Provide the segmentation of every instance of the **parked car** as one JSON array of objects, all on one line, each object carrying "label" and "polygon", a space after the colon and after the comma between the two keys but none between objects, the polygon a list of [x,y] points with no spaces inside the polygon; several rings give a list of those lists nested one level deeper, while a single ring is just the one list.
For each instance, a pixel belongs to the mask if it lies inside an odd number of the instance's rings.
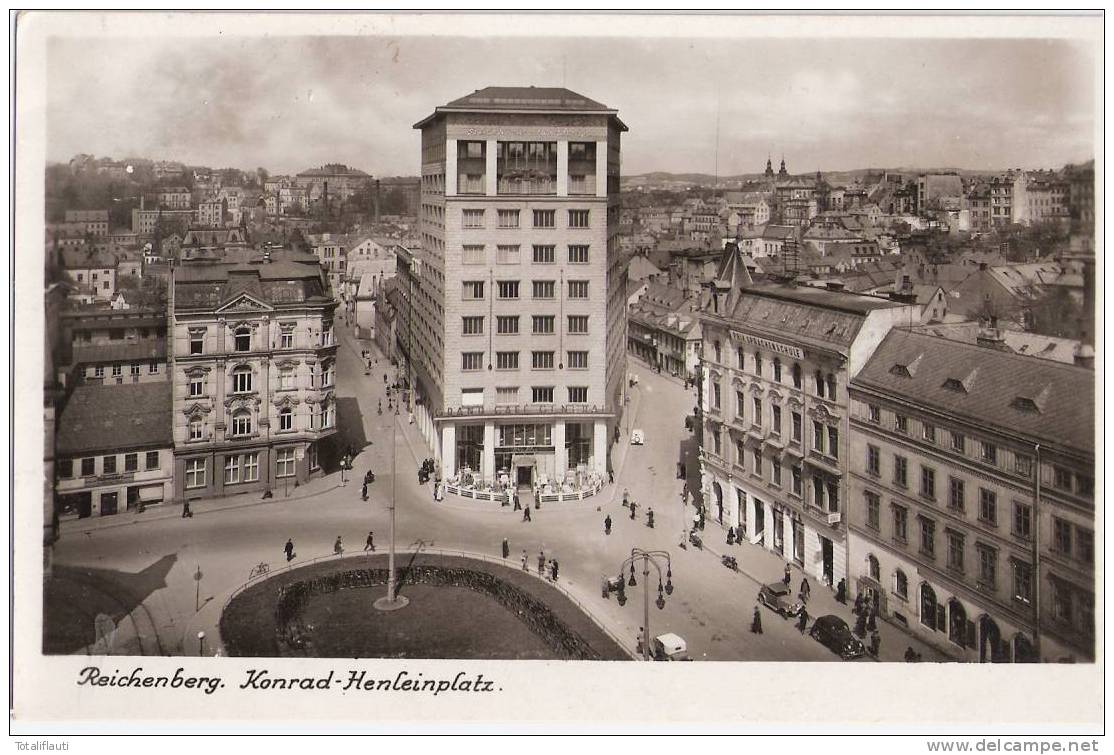
[{"label": "parked car", "polygon": [[692,661],[687,651],[687,646],[684,639],[673,633],[666,633],[656,637],[652,640],[651,651],[652,658],[657,661]]},{"label": "parked car", "polygon": [[643,429],[634,429],[631,436],[631,445],[643,445],[645,436]]},{"label": "parked car", "polygon": [[844,660],[849,660],[864,656],[867,652],[864,643],[854,636],[846,622],[834,615],[827,615],[817,618],[810,632],[810,636],[836,653]]},{"label": "parked car", "polygon": [[781,582],[776,582],[764,585],[760,589],[758,599],[760,603],[786,618],[799,615],[803,605],[793,598],[791,587]]}]

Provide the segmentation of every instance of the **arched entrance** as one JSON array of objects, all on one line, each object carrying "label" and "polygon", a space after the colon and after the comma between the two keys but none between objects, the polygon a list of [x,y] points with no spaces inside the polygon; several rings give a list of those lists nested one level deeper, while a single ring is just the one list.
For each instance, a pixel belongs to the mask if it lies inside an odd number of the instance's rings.
[{"label": "arched entrance", "polygon": [[922,583],[920,587],[920,619],[923,625],[934,631],[937,629],[937,601],[935,592],[931,586],[926,583]]},{"label": "arched entrance", "polygon": [[983,614],[979,621],[979,662],[1009,663],[1009,645],[1002,642],[1000,630],[995,621],[987,614]]},{"label": "arched entrance", "polygon": [[717,516],[717,520],[719,524],[723,525],[724,503],[722,486],[717,482],[713,482],[713,489],[716,506]]},{"label": "arched entrance", "polygon": [[1015,663],[1034,663],[1039,661],[1034,648],[1030,639],[1022,633],[1018,633],[1013,640],[1013,654]]},{"label": "arched entrance", "polygon": [[957,599],[953,598],[948,601],[948,632],[949,640],[963,647],[968,647],[967,636],[967,619],[965,609]]}]

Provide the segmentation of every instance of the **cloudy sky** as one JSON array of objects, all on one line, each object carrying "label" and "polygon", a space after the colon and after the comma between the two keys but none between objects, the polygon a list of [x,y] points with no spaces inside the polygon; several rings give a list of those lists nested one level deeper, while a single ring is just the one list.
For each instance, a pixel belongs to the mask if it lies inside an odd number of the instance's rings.
[{"label": "cloudy sky", "polygon": [[761,170],[769,153],[776,163],[783,153],[792,172],[879,167],[1052,167],[1092,158],[1095,109],[1092,49],[1074,42],[1033,40],[573,39],[366,37],[202,38],[198,39],[52,40],[48,49],[48,159],[63,161],[80,152],[117,157],[132,155],[219,167],[268,168],[272,173],[295,172],[327,162],[343,162],[377,175],[416,175],[419,170],[418,136],[411,126],[439,105],[487,85],[564,86],[615,108],[630,128],[623,145],[623,173],[715,171],[723,175]]}]

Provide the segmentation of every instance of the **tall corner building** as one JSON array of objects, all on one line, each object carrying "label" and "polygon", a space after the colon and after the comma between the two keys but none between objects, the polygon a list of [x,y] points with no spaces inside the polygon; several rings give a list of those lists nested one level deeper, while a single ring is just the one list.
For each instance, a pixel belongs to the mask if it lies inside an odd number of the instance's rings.
[{"label": "tall corner building", "polygon": [[505,471],[516,484],[530,484],[541,476],[563,478],[568,470],[607,471],[608,451],[623,409],[626,329],[625,259],[619,249],[620,136],[627,130],[615,110],[563,88],[488,87],[441,106],[414,126],[421,131],[422,167],[420,222],[422,249],[398,254],[401,304],[398,314],[397,352],[411,381],[416,419],[448,479],[466,470],[489,482]]}]

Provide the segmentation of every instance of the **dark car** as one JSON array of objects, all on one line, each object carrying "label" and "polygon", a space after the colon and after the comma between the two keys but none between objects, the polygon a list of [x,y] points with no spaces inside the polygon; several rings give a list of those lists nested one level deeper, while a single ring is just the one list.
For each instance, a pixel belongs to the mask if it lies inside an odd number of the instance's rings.
[{"label": "dark car", "polygon": [[826,615],[817,618],[810,632],[810,636],[836,653],[844,660],[849,660],[864,656],[866,652],[866,648],[862,641],[853,635],[846,622],[834,615]]},{"label": "dark car", "polygon": [[793,599],[791,588],[780,581],[764,585],[760,589],[758,599],[762,604],[773,610],[783,617],[790,617],[797,616],[803,607],[800,602]]}]

